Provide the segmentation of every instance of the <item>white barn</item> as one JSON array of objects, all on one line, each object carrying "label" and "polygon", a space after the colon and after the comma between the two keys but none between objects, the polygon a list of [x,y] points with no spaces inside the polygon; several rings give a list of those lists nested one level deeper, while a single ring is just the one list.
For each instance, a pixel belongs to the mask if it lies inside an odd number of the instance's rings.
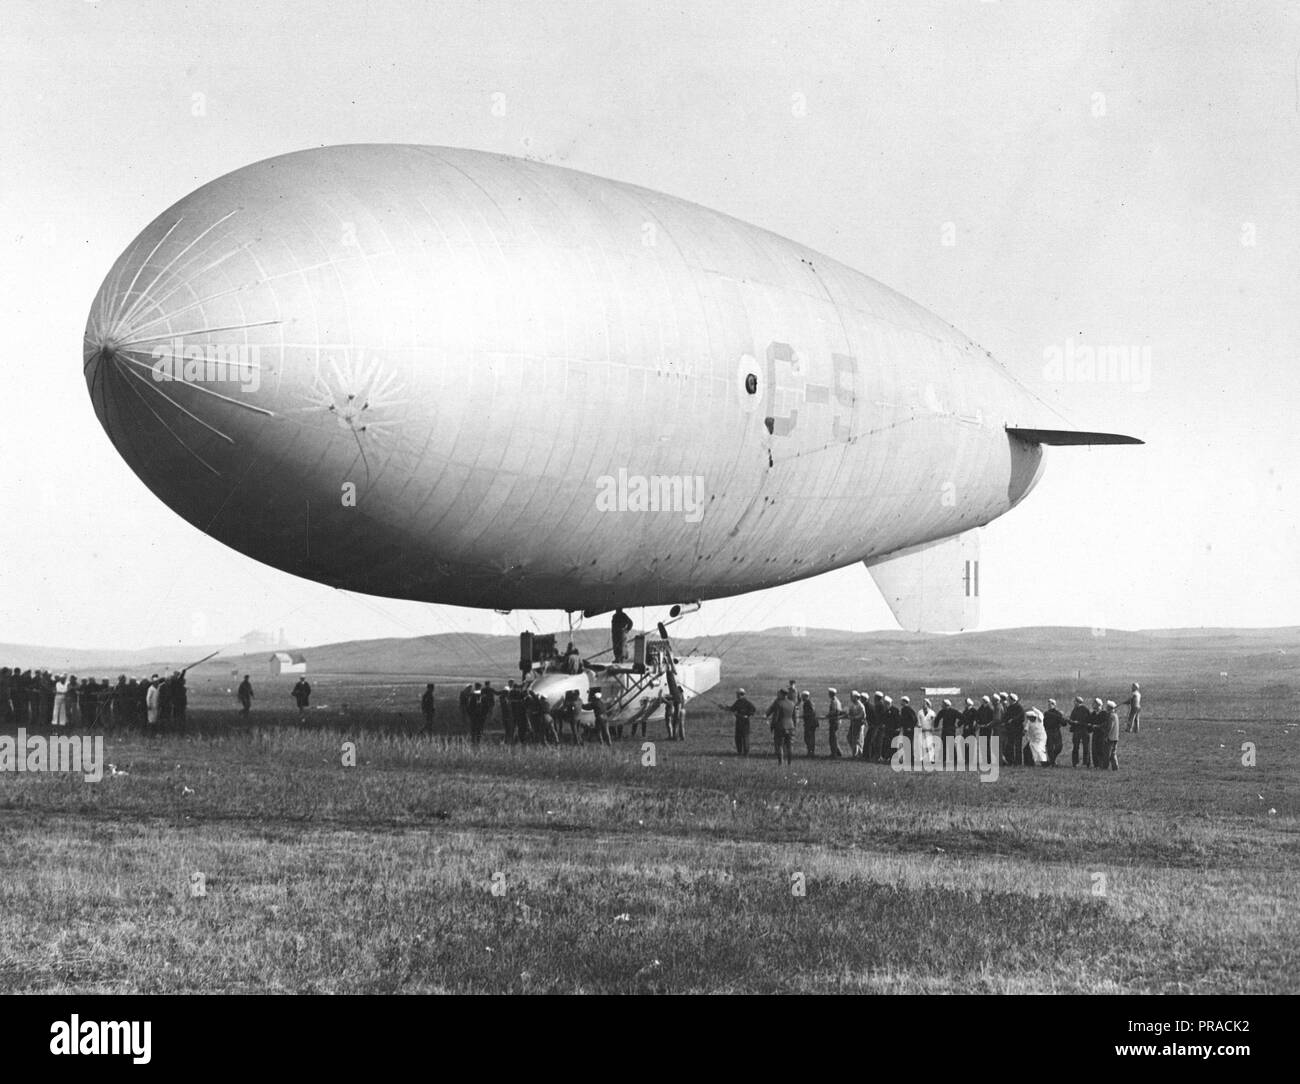
[{"label": "white barn", "polygon": [[306,672],[306,660],[303,654],[292,654],[280,651],[273,654],[270,658],[270,672],[273,677],[283,674],[301,674]]}]

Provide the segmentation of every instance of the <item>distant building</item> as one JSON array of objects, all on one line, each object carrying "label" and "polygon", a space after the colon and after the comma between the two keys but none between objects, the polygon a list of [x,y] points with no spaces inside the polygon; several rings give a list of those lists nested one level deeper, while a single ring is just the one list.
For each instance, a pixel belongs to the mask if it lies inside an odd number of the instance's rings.
[{"label": "distant building", "polygon": [[270,656],[270,671],[272,676],[277,676],[283,674],[302,674],[306,672],[306,660],[303,654],[291,654],[287,652],[276,652]]}]

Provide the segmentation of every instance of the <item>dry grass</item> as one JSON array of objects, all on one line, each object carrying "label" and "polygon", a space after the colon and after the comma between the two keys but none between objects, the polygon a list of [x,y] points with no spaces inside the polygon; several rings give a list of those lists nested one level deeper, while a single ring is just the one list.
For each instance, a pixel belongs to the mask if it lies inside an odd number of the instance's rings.
[{"label": "dry grass", "polygon": [[[686,746],[659,742],[657,767],[641,767],[638,743],[576,749],[512,749],[375,732],[376,718],[349,718],[347,730],[235,729],[234,719],[215,711],[201,718],[208,732],[166,737],[109,736],[107,758],[125,773],[90,785],[75,777],[4,775],[0,787],[0,990],[48,992],[317,991],[1297,991],[1298,729],[1273,722],[1251,730],[1258,766],[1241,766],[1239,724],[1165,722],[1121,744],[1122,772],[1006,769],[995,784],[966,775],[907,775],[863,763],[733,757],[725,719],[697,711]],[[358,743],[359,765],[343,768],[339,746],[349,737]],[[204,874],[206,896],[192,896],[193,873]],[[803,873],[807,895],[792,895],[792,874]]]}]

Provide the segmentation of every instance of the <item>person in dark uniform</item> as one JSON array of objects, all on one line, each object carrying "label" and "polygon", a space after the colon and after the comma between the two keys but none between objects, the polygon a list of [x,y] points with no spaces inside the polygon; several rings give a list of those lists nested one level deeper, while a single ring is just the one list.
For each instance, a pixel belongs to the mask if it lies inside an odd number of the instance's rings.
[{"label": "person in dark uniform", "polygon": [[776,756],[779,766],[783,761],[787,765],[792,764],[792,746],[795,723],[796,703],[788,696],[788,690],[783,689],[779,691],[776,699],[765,713],[770,720]]},{"label": "person in dark uniform", "polygon": [[530,728],[528,714],[525,708],[526,695],[522,684],[512,682],[507,696],[515,737],[520,743],[528,743],[531,739]]},{"label": "person in dark uniform", "polygon": [[435,701],[435,684],[427,683],[426,688],[421,697],[420,704],[421,711],[424,722],[424,732],[431,735],[434,733],[434,728],[436,708]]},{"label": "person in dark uniform", "polygon": [[620,664],[626,660],[626,636],[633,629],[634,625],[630,617],[621,609],[616,610],[611,620],[611,634],[613,650],[613,661]]},{"label": "person in dark uniform", "polygon": [[[79,708],[84,725],[94,727],[102,725],[95,717],[94,699],[97,683],[95,679],[87,679],[82,682],[79,691],[80,701]],[[118,718],[114,720],[115,725],[119,727],[126,725],[128,721],[125,710],[119,712]],[[125,696],[125,679],[120,677],[118,689],[119,696]]]},{"label": "person in dark uniform", "polygon": [[20,726],[24,724],[26,720],[27,703],[26,692],[26,681],[29,674],[25,674],[16,668],[11,675],[10,694],[11,721]]},{"label": "person in dark uniform", "polygon": [[[155,684],[157,688],[158,715],[156,724],[160,727],[170,727],[172,720],[172,711],[173,703],[172,698],[173,686],[169,677],[165,675],[155,676]],[[110,705],[110,715],[112,710]]]},{"label": "person in dark uniform", "polygon": [[1069,723],[1072,740],[1072,767],[1078,767],[1081,759],[1085,768],[1091,767],[1091,714],[1086,706],[1082,696],[1075,696],[1073,709],[1069,718]]},{"label": "person in dark uniform", "polygon": [[299,677],[292,690],[291,695],[297,705],[300,716],[304,714],[308,707],[311,688],[304,677]]},{"label": "person in dark uniform", "polygon": [[742,687],[736,690],[736,698],[731,705],[720,705],[725,710],[733,714],[735,723],[734,732],[736,753],[740,756],[748,756],[751,719],[757,710],[755,705],[745,697],[745,691]]},{"label": "person in dark uniform", "polygon": [[26,684],[27,700],[26,720],[31,727],[38,727],[43,725],[41,706],[41,685],[42,675],[40,670],[30,671],[30,677]]},{"label": "person in dark uniform", "polygon": [[473,696],[475,687],[473,683],[467,683],[463,688],[458,695],[458,704],[460,712],[463,730],[470,729],[471,718],[469,708],[470,703]]},{"label": "person in dark uniform", "polygon": [[884,705],[883,747],[882,754],[885,760],[892,760],[894,753],[894,740],[901,733],[901,715],[891,696],[885,696],[883,701]]},{"label": "person in dark uniform", "polygon": [[1108,765],[1109,756],[1107,747],[1109,724],[1104,703],[1100,698],[1094,698],[1092,710],[1090,717],[1090,729],[1092,749],[1092,768],[1104,770]]},{"label": "person in dark uniform", "polygon": [[562,732],[567,723],[573,745],[581,745],[583,741],[582,732],[579,719],[581,707],[580,700],[580,692],[576,689],[569,689],[565,691],[563,702],[556,710],[556,718]]},{"label": "person in dark uniform", "polygon": [[650,702],[648,697],[643,697],[636,706],[630,725],[630,737],[635,739],[639,725],[642,738],[646,738],[649,716],[653,713],[654,707]]},{"label": "person in dark uniform", "polygon": [[1005,703],[1003,724],[1006,743],[1007,763],[1016,766],[1022,766],[1024,762],[1023,752],[1025,729],[1025,711],[1019,700],[1018,694],[1009,693]]},{"label": "person in dark uniform", "polygon": [[249,675],[245,674],[242,681],[237,690],[237,697],[241,706],[240,717],[248,717],[251,709],[251,705],[254,695]]},{"label": "person in dark uniform", "polygon": [[1063,750],[1063,736],[1062,732],[1066,722],[1064,715],[1057,709],[1057,703],[1055,699],[1048,699],[1048,710],[1044,713],[1043,722],[1047,737],[1046,749],[1048,766],[1054,768],[1057,758]]},{"label": "person in dark uniform", "polygon": [[864,706],[868,708],[867,723],[867,759],[871,761],[881,761],[885,749],[884,738],[886,722],[886,706],[883,692],[878,690],[874,692],[872,701]]},{"label": "person in dark uniform", "polygon": [[177,724],[183,727],[186,722],[188,703],[188,693],[186,681],[186,668],[174,673],[173,681],[172,702],[173,716]]},{"label": "person in dark uniform", "polygon": [[685,697],[679,686],[675,691],[670,691],[668,707],[673,740],[678,741],[685,741]]},{"label": "person in dark uniform", "polygon": [[918,722],[918,717],[910,702],[910,697],[905,695],[900,700],[900,732],[908,742],[909,747],[914,749],[915,733]]},{"label": "person in dark uniform", "polygon": [[483,737],[487,716],[484,704],[483,685],[475,682],[467,706],[469,718],[471,744],[475,746],[480,744]]},{"label": "person in dark uniform", "polygon": [[532,727],[539,740],[552,745],[559,745],[560,739],[554,716],[548,700],[539,694],[530,693],[535,720]]},{"label": "person in dark uniform", "polygon": [[586,706],[593,714],[596,728],[600,743],[607,746],[612,745],[605,708],[601,691],[597,689],[591,689]]},{"label": "person in dark uniform", "polygon": [[815,757],[816,733],[819,723],[816,711],[809,691],[805,690],[801,694],[799,703],[800,717],[803,727],[803,733],[808,757]]},{"label": "person in dark uniform", "polygon": [[[941,745],[945,762],[949,755],[948,750],[955,746],[959,724],[964,728],[965,714],[957,712],[950,699],[944,699],[941,707],[936,717],[936,722],[939,732]],[[973,710],[973,706],[968,698],[967,704],[972,706],[969,710]]]}]

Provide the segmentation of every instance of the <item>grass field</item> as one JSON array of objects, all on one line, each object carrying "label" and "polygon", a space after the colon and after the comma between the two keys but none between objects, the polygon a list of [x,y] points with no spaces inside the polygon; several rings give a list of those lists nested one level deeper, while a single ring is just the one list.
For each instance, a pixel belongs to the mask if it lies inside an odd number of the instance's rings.
[{"label": "grass field", "polygon": [[[684,745],[655,740],[656,766],[643,766],[640,740],[602,748],[467,748],[457,736],[420,738],[383,688],[419,689],[411,680],[312,676],[321,696],[352,706],[315,714],[307,727],[263,700],[247,727],[216,696],[221,680],[197,683],[194,733],[159,737],[107,734],[107,758],[119,772],[96,784],[62,775],[0,774],[0,990],[34,992],[980,991],[1295,992],[1300,990],[1300,739],[1289,672],[1245,703],[1206,659],[1202,689],[1149,693],[1144,733],[1120,742],[1120,773],[1069,768],[1043,769],[1004,769],[995,783],[970,774],[914,774],[824,757],[778,768],[758,721],[750,759],[733,755],[729,718],[697,701]],[[356,742],[357,765],[342,766],[343,741]],[[849,682],[831,675],[805,682],[812,689]],[[1255,743],[1255,766],[1243,766],[1242,742]],[[779,679],[730,676],[758,689]]]}]

